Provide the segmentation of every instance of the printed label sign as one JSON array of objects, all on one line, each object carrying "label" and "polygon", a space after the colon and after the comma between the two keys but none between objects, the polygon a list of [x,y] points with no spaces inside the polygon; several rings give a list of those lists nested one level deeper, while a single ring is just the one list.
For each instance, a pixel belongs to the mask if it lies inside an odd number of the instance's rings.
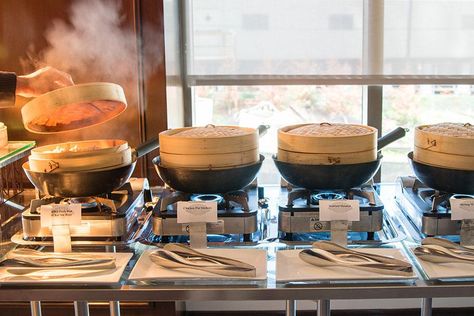
[{"label": "printed label sign", "polygon": [[50,227],[54,225],[81,225],[81,204],[51,204],[49,205],[42,205],[40,209],[40,218],[42,227]]},{"label": "printed label sign", "polygon": [[213,222],[213,223],[217,222],[217,202],[213,201],[205,202],[196,201],[186,202],[179,201],[181,202],[177,202],[177,223],[189,223],[198,222],[202,223]]},{"label": "printed label sign", "polygon": [[352,221],[360,221],[360,217],[359,200],[319,200],[320,212],[320,220],[323,221],[343,220]]},{"label": "printed label sign", "polygon": [[453,220],[474,219],[474,199],[470,198],[462,199],[451,198],[450,200],[451,210],[451,219]]}]

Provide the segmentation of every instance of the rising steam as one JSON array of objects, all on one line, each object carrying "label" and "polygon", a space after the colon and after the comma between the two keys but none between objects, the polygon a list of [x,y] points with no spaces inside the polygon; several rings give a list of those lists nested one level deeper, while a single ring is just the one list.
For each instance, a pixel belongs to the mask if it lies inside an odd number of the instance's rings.
[{"label": "rising steam", "polygon": [[124,20],[120,13],[121,7],[119,2],[109,1],[77,1],[70,8],[70,25],[61,20],[53,21],[52,25],[44,34],[50,46],[42,54],[41,60],[43,64],[50,65],[74,75],[74,78],[99,81],[111,81],[124,83],[131,80],[136,72],[136,38],[132,30],[126,30],[121,27]]}]

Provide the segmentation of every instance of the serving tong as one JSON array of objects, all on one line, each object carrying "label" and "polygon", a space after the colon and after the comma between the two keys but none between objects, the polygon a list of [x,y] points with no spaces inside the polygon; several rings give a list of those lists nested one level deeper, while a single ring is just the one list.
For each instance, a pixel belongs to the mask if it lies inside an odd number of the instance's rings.
[{"label": "serving tong", "polygon": [[474,264],[474,249],[469,248],[462,246],[450,241],[445,239],[432,237],[427,237],[422,242],[422,246],[416,247],[413,251],[416,256],[421,259],[425,261],[436,263],[469,263]]},{"label": "serving tong", "polygon": [[186,246],[178,244],[166,244],[163,249],[159,249],[151,253],[150,256],[151,261],[160,266],[170,269],[192,269],[204,271],[220,275],[240,277],[256,277],[256,268],[252,265],[237,260],[219,256],[208,255],[195,250]]},{"label": "serving tong", "polygon": [[411,264],[402,260],[375,254],[369,254],[346,248],[334,243],[326,241],[321,241],[319,242],[313,243],[313,248],[302,250],[299,254],[300,259],[310,264],[321,267],[332,266],[340,266],[354,268],[380,274],[399,276],[410,276],[414,273]]},{"label": "serving tong", "polygon": [[92,270],[112,269],[116,267],[115,258],[110,256],[106,256],[99,254],[96,255],[76,253],[46,253],[31,249],[21,248],[9,252],[0,259],[0,264],[8,266],[7,271],[17,274],[27,274],[32,272],[41,270],[64,269],[79,269]]}]

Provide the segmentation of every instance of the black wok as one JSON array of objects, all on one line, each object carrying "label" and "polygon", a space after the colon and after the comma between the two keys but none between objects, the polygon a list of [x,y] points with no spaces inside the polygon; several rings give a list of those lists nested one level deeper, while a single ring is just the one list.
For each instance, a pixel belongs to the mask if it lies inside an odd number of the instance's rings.
[{"label": "black wok", "polygon": [[443,168],[424,164],[413,160],[413,152],[409,152],[408,157],[413,170],[417,178],[426,185],[434,189],[451,193],[470,194],[474,194],[474,171]]},{"label": "black wok", "polygon": [[30,170],[28,162],[23,164],[23,169],[31,182],[41,193],[45,195],[65,197],[79,197],[94,196],[114,191],[118,189],[128,181],[134,170],[137,158],[141,157],[146,154],[159,147],[158,138],[153,138],[135,149],[134,155],[132,163],[128,165],[98,170],[70,172],[36,172]]},{"label": "black wok", "polygon": [[[381,164],[382,155],[379,152],[377,160],[365,163],[341,165],[310,165],[289,163],[278,161],[277,157],[272,157],[282,177],[289,183],[295,186],[313,190],[344,190],[359,186],[367,182],[375,175]],[[399,139],[405,135],[406,130],[400,127],[378,139],[377,145],[378,150]]]},{"label": "black wok", "polygon": [[255,179],[264,159],[264,155],[260,155],[259,162],[246,166],[223,169],[207,170],[201,170],[182,168],[171,168],[160,166],[160,157],[154,157],[153,162],[154,166],[160,177],[166,184],[175,190],[190,193],[200,193],[204,194],[215,193],[225,193],[241,189],[247,186]]}]

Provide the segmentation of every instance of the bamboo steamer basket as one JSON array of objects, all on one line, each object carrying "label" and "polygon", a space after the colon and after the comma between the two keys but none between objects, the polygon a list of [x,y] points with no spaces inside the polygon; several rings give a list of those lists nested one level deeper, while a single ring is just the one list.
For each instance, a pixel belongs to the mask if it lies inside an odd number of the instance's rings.
[{"label": "bamboo steamer basket", "polygon": [[171,154],[160,152],[161,165],[164,167],[197,169],[217,169],[239,167],[256,163],[259,158],[259,153],[258,149],[252,149],[252,150],[235,153],[214,154],[196,155],[189,155]]},{"label": "bamboo steamer basket", "polygon": [[37,172],[51,172],[84,171],[99,170],[117,166],[130,164],[132,161],[132,157],[131,148],[129,147],[126,149],[119,152],[96,155],[92,154],[89,156],[85,156],[73,158],[65,158],[45,159],[29,157],[29,162],[30,170]]},{"label": "bamboo steamer basket", "polygon": [[90,156],[92,153],[96,155],[119,152],[129,148],[128,142],[120,139],[102,139],[100,140],[90,140],[74,142],[68,142],[43,146],[32,149],[30,156],[43,159],[72,158],[75,158],[83,156]]},{"label": "bamboo steamer basket", "polygon": [[[415,146],[428,151],[449,154],[453,155],[474,156],[474,126],[468,123],[439,123],[441,124],[417,126],[415,130]],[[415,152],[415,158],[416,156],[416,150]]]},{"label": "bamboo steamer basket", "polygon": [[[366,125],[348,124],[339,124],[321,123],[319,124],[302,124],[286,126],[278,130],[278,148],[288,151],[306,153],[348,153],[376,150],[377,146],[377,129]],[[316,126],[319,125],[323,129],[326,127],[340,127],[342,131],[346,128],[354,127],[364,131],[362,134],[352,135],[346,135],[342,133],[333,135],[303,135],[293,134],[291,131],[304,127]]]},{"label": "bamboo steamer basket", "polygon": [[161,165],[168,167],[202,169],[213,169],[237,167],[259,162],[258,141],[258,133],[256,129],[236,126],[219,126],[209,125],[205,127],[190,127],[174,129],[165,131],[159,134]]},{"label": "bamboo steamer basket", "polygon": [[352,164],[370,162],[377,159],[377,129],[366,125],[350,124],[339,124],[322,123],[318,124],[302,124],[287,126],[278,130],[278,160],[289,163],[317,165]]},{"label": "bamboo steamer basket", "polygon": [[70,142],[44,146],[33,149],[29,159],[30,170],[37,172],[55,172],[78,171],[86,171],[104,169],[117,166],[129,164],[132,162],[132,150],[126,141],[120,140],[91,140],[93,141]]},{"label": "bamboo steamer basket", "polygon": [[474,126],[468,123],[441,123],[437,124],[417,126],[415,130],[415,144],[413,154],[414,161],[432,166],[450,169],[465,170],[474,170]]},{"label": "bamboo steamer basket", "polygon": [[286,151],[282,149],[278,149],[278,153],[277,156],[279,161],[298,164],[328,165],[343,164],[352,164],[363,163],[373,161],[377,159],[377,150],[371,150],[359,152],[345,153],[305,153]]},{"label": "bamboo steamer basket", "polygon": [[21,111],[23,123],[26,129],[31,132],[43,134],[63,132],[75,130],[99,124],[114,118],[125,110],[127,106],[125,95],[122,87],[116,84],[103,82],[89,83],[70,86],[51,91],[40,96],[30,101],[22,107]]},{"label": "bamboo steamer basket", "polygon": [[420,148],[415,146],[413,155],[415,161],[421,163],[437,167],[448,168],[446,169],[467,170],[474,171],[474,156],[456,155],[445,153],[432,151]]}]

